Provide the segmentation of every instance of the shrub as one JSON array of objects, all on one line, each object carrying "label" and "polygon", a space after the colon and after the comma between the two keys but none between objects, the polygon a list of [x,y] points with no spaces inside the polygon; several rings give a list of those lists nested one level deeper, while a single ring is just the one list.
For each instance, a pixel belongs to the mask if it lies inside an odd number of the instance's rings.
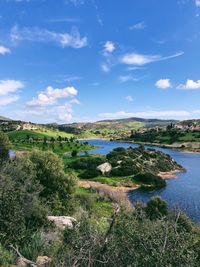
[{"label": "shrub", "polygon": [[101,173],[99,170],[95,169],[88,169],[86,170],[78,176],[81,178],[86,179],[87,179],[96,177],[102,174]]},{"label": "shrub", "polygon": [[[46,151],[48,152],[34,151],[30,154],[30,161],[34,164],[36,172],[36,180],[43,186],[43,190],[41,191],[40,196],[44,201],[48,202],[50,208],[58,214],[63,214],[61,213],[67,212],[71,196],[74,191],[74,187],[76,182],[76,177],[72,174],[66,174],[64,171],[64,166],[62,161],[57,155],[52,152]],[[56,193],[60,205],[57,204],[57,209],[54,209],[55,199]],[[61,207],[58,209],[59,206]]]},{"label": "shrub", "polygon": [[155,175],[151,173],[140,173],[134,176],[134,180],[151,186],[152,187],[162,187],[166,186],[166,181],[160,177]]},{"label": "shrub", "polygon": [[86,157],[80,158],[72,162],[68,165],[69,167],[74,169],[76,170],[83,169],[81,170],[90,169],[96,169],[97,167],[98,166],[104,162],[105,162],[105,160],[99,157],[94,157],[88,156],[90,157]]},{"label": "shrub", "polygon": [[6,134],[2,132],[0,132],[0,166],[4,161],[8,160],[9,156],[9,150],[10,144],[9,139],[7,135],[8,134]]},{"label": "shrub", "polygon": [[25,241],[21,249],[21,254],[26,258],[30,260],[36,261],[37,257],[40,255],[47,255],[48,246],[48,242],[45,236],[42,232],[36,232],[32,234],[33,235],[29,238],[28,242]]},{"label": "shrub", "polygon": [[0,266],[5,267],[11,266],[10,265],[13,261],[13,259],[14,257],[12,253],[4,248],[0,242]]},{"label": "shrub", "polygon": [[73,150],[71,153],[71,155],[72,157],[76,157],[78,153],[77,150]]},{"label": "shrub", "polygon": [[32,232],[46,223],[46,218],[47,210],[39,199],[39,195],[42,189],[38,182],[34,179],[35,177],[34,165],[26,158],[22,158],[7,163],[1,171],[0,178],[0,236],[2,243],[7,245],[11,243],[23,243],[24,239]]},{"label": "shrub", "polygon": [[151,200],[147,202],[145,210],[146,213],[148,218],[152,219],[150,220],[157,219],[158,219],[162,217],[167,215],[168,212],[167,207],[167,203],[161,199],[161,198],[157,196],[157,197],[152,198]]},{"label": "shrub", "polygon": [[88,211],[91,212],[94,208],[95,204],[95,200],[94,199],[91,195],[82,193],[77,193],[75,197],[83,208]]}]

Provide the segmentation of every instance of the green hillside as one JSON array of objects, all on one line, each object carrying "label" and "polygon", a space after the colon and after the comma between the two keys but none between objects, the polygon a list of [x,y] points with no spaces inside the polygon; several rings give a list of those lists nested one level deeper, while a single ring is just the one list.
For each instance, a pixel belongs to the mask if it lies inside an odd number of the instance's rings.
[{"label": "green hillside", "polygon": [[104,120],[91,123],[77,123],[61,125],[58,127],[72,128],[87,130],[92,129],[116,129],[120,130],[133,129],[146,128],[160,126],[158,127],[163,127],[168,125],[171,123],[175,123],[178,121],[172,120],[166,120],[152,119],[132,118],[128,118],[126,119],[108,120]]},{"label": "green hillside", "polygon": [[74,135],[70,134],[56,130],[47,129],[39,130],[18,130],[9,132],[8,135],[11,140],[20,140],[30,138],[36,139],[34,138],[41,139],[45,137],[48,139],[52,138],[50,137],[56,138],[60,137],[58,136],[69,138],[73,136]]},{"label": "green hillside", "polygon": [[72,133],[77,136],[81,138],[90,138],[105,137],[111,139],[120,138],[126,136],[130,134],[131,130],[137,130],[143,128],[165,127],[172,123],[174,124],[178,121],[172,120],[164,120],[152,119],[132,118],[125,118],[127,119],[105,120],[89,123],[77,123],[58,125],[54,126],[54,127],[59,129],[68,133]]}]

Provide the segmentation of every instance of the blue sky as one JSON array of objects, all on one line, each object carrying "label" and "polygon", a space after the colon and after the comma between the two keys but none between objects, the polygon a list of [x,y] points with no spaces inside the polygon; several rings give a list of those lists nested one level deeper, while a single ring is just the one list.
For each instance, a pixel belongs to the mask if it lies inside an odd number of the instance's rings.
[{"label": "blue sky", "polygon": [[104,119],[134,117],[175,119],[200,118],[200,0],[102,0],[0,0],[0,115],[22,120],[45,123],[50,122],[65,123],[79,121],[91,121]]}]

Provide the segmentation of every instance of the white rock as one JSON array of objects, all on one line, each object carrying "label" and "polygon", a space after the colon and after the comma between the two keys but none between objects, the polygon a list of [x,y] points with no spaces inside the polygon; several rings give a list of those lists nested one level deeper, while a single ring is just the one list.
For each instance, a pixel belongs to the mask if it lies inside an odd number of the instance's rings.
[{"label": "white rock", "polygon": [[104,163],[98,166],[97,169],[101,171],[103,175],[110,172],[112,169],[112,167],[110,163],[106,162],[107,163]]},{"label": "white rock", "polygon": [[48,264],[52,261],[51,258],[50,258],[46,256],[38,256],[36,262],[36,264],[40,267],[44,267],[48,266]]},{"label": "white rock", "polygon": [[76,219],[72,217],[66,216],[47,216],[48,220],[54,222],[54,223],[58,229],[64,230],[66,228],[73,228],[74,224],[76,221]]}]

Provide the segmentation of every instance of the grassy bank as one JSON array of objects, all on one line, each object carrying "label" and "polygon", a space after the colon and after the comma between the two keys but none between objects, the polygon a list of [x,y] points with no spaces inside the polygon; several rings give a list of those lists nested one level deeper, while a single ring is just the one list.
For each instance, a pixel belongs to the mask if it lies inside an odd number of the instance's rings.
[{"label": "grassy bank", "polygon": [[44,129],[42,130],[33,130],[35,131],[25,130],[13,131],[8,133],[9,138],[11,142],[11,149],[18,151],[30,151],[34,149],[37,149],[45,151],[52,151],[57,154],[61,156],[68,152],[76,151],[78,154],[78,152],[90,150],[95,148],[87,143],[81,143],[74,138],[73,135],[62,132],[55,130],[48,129]]}]

